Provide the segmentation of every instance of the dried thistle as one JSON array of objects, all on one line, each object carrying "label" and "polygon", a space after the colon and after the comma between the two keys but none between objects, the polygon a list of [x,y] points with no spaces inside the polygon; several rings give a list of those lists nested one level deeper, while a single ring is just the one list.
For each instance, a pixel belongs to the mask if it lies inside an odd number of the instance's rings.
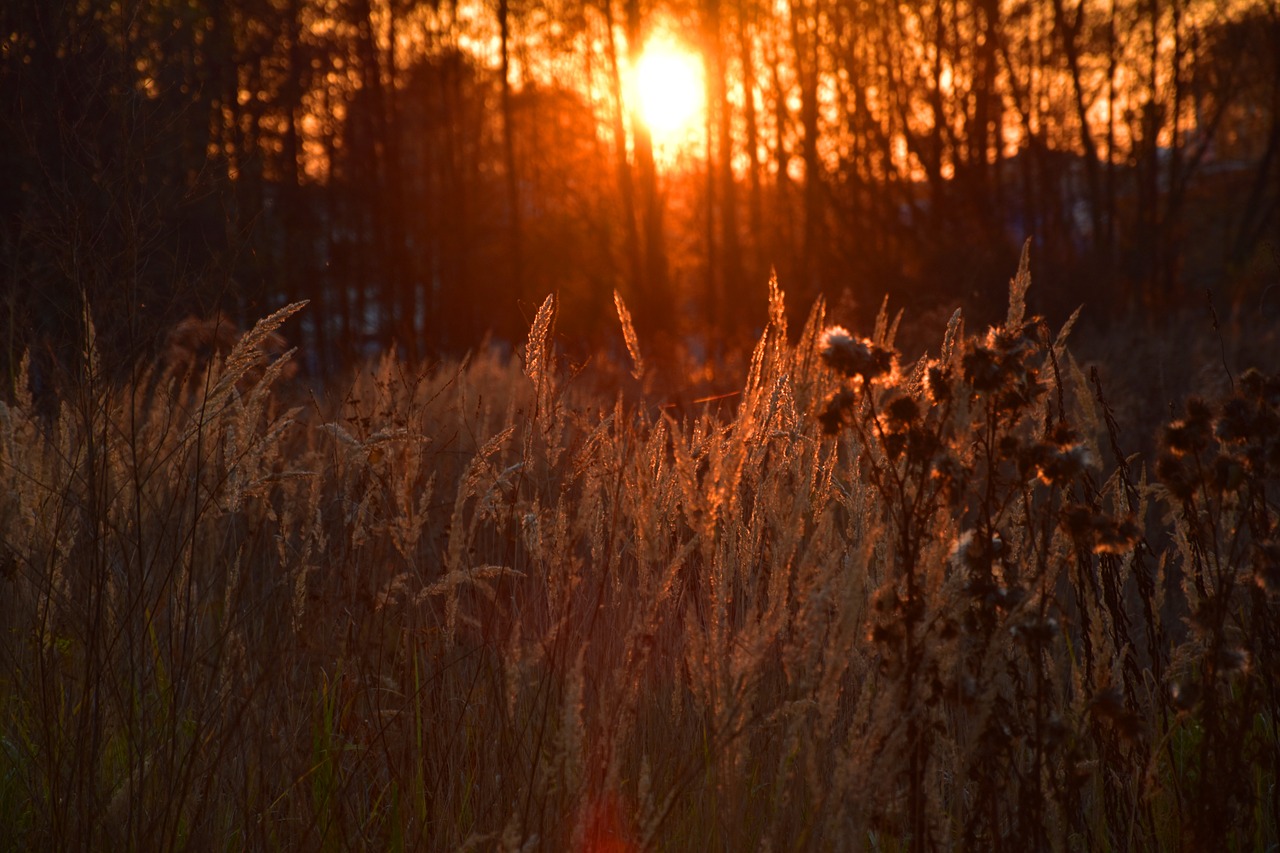
[{"label": "dried thistle", "polygon": [[867,383],[892,371],[896,352],[878,345],[870,341],[854,337],[848,330],[841,326],[831,326],[824,331],[819,341],[819,352],[824,362],[830,367],[848,378],[860,378]]}]

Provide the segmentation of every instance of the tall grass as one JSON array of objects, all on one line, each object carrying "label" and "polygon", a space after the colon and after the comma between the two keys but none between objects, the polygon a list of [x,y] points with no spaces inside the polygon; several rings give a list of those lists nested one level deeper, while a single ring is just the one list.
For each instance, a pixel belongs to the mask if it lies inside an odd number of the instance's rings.
[{"label": "tall grass", "polygon": [[[769,319],[733,412],[693,406],[677,413],[642,395],[603,392],[563,366],[554,348],[555,298],[540,308],[520,361],[481,353],[464,362],[420,370],[387,357],[318,399],[279,382],[288,357],[270,359],[263,346],[299,305],[267,317],[205,374],[142,373],[125,388],[103,383],[86,316],[83,373],[50,407],[32,399],[21,376],[0,413],[0,843],[12,849],[463,849],[556,850],[857,849],[1094,850],[1265,849],[1278,841],[1277,625],[1280,381],[1250,371],[1222,399],[1188,401],[1186,415],[1162,427],[1159,462],[1126,455],[1148,439],[1121,434],[1101,384],[1023,304],[1030,277],[1024,256],[1003,325],[971,335],[957,312],[936,355],[907,364],[894,348],[895,322],[883,313],[869,339],[828,326],[821,302],[797,336],[788,333],[782,293],[772,286]],[[639,387],[646,365],[620,299],[623,333]]]}]

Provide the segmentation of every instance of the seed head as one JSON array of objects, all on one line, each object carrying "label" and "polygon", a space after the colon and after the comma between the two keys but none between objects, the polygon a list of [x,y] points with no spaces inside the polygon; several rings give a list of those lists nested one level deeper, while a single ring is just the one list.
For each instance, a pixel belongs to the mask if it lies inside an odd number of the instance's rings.
[{"label": "seed head", "polygon": [[1067,423],[1059,421],[1049,430],[1046,436],[1046,441],[1061,449],[1065,450],[1077,446],[1080,442],[1079,434]]},{"label": "seed head", "polygon": [[1179,420],[1165,426],[1161,436],[1164,447],[1174,455],[1187,455],[1197,453],[1208,446],[1210,435],[1206,425],[1202,426],[1188,420]]},{"label": "seed head", "polygon": [[831,326],[824,331],[820,340],[820,354],[827,365],[849,378],[861,377],[865,383],[892,370],[894,352],[870,342],[856,338],[842,326]]},{"label": "seed head", "polygon": [[1226,401],[1214,427],[1214,431],[1219,439],[1225,443],[1244,442],[1257,433],[1259,425],[1255,407],[1250,405],[1245,399],[1237,397]]},{"label": "seed head", "polygon": [[853,347],[859,343],[855,337],[843,326],[835,325],[826,328],[821,335],[820,342],[821,353],[824,359],[831,360],[839,352]]},{"label": "seed head", "polygon": [[1038,477],[1045,485],[1066,486],[1089,465],[1093,462],[1092,454],[1084,444],[1062,445],[1051,443],[1038,443],[1027,450],[1026,467],[1034,467]]},{"label": "seed head", "polygon": [[951,387],[951,371],[937,363],[932,363],[925,372],[925,391],[930,401],[934,403],[944,403],[951,399],[952,394]]},{"label": "seed head", "polygon": [[848,421],[849,414],[857,401],[856,395],[846,387],[842,387],[827,397],[823,410],[819,413],[818,419],[822,426],[824,434],[831,435],[836,435]]},{"label": "seed head", "polygon": [[964,379],[977,391],[982,392],[994,391],[1000,387],[1002,379],[1001,365],[996,352],[988,347],[976,346],[964,355],[963,360]]},{"label": "seed head", "polygon": [[1219,672],[1230,674],[1235,673],[1245,674],[1249,671],[1251,663],[1249,651],[1241,647],[1230,647],[1224,646],[1218,650],[1215,662]]},{"label": "seed head", "polygon": [[1000,326],[989,328],[986,337],[987,346],[1007,356],[1019,356],[1025,353],[1029,353],[1036,349],[1036,342],[1025,333],[1027,329],[1033,327],[1039,318],[1030,318],[1028,322],[1021,326],[1012,327]]},{"label": "seed head", "polygon": [[1252,367],[1245,370],[1240,377],[1240,386],[1242,395],[1271,407],[1280,406],[1280,374],[1274,375],[1268,375]]},{"label": "seed head", "polygon": [[1073,538],[1087,545],[1093,553],[1118,555],[1131,551],[1143,533],[1133,517],[1113,518],[1105,513],[1097,512],[1081,504],[1071,503],[1064,507],[1060,514],[1061,525]]},{"label": "seed head", "polygon": [[1102,516],[1096,525],[1093,552],[1097,554],[1123,554],[1131,551],[1141,535],[1141,531],[1134,520],[1127,518],[1118,520]]},{"label": "seed head", "polygon": [[1165,451],[1159,455],[1156,461],[1156,475],[1175,498],[1185,501],[1193,497],[1200,481],[1195,471],[1179,453],[1172,451]]},{"label": "seed head", "polygon": [[894,398],[886,408],[886,413],[892,428],[903,428],[912,425],[920,414],[919,406],[913,398],[903,395]]}]

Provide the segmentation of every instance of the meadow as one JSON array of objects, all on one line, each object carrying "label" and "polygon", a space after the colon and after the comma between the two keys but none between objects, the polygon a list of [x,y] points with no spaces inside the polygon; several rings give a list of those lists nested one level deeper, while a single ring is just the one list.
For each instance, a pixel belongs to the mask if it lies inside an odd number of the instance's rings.
[{"label": "meadow", "polygon": [[736,397],[668,407],[619,299],[619,363],[595,375],[572,369],[556,348],[554,296],[541,305],[519,358],[478,351],[465,360],[420,367],[385,357],[322,393],[285,378],[288,361],[264,345],[302,306],[269,315],[203,373],[139,364],[132,382],[108,381],[87,321],[80,376],[38,398],[19,374],[0,407],[0,848],[155,850],[1270,850],[1280,841],[1280,532],[1280,378],[1245,367],[1227,324],[1198,365],[1214,377],[1197,397],[1159,398],[1155,377],[1125,368],[1137,350],[1121,338],[1092,366],[1074,357],[1071,324],[1053,329],[1025,309],[1030,274],[1024,254],[1001,325],[971,330],[957,311],[925,358],[896,350],[897,319],[885,310],[867,337],[833,326],[819,301],[801,329],[788,329],[782,291],[772,284],[768,322]]}]

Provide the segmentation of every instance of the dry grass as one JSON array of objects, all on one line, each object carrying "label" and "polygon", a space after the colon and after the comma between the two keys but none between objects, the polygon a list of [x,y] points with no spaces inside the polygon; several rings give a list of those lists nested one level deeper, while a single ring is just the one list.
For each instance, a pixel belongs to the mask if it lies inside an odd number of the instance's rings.
[{"label": "dry grass", "polygon": [[[43,416],[20,382],[0,411],[0,827],[0,845],[15,849],[936,849],[1085,850],[1264,849],[1277,841],[1277,475],[1280,471],[1280,384],[1257,373],[1164,429],[1157,485],[1130,459],[1100,389],[1040,321],[1024,316],[1025,257],[1004,325],[970,337],[957,313],[935,358],[901,364],[887,316],[867,340],[827,329],[821,303],[792,344],[778,290],[735,410],[682,414],[589,389],[562,370],[552,345],[556,302],[542,305],[520,364],[486,356],[418,372],[388,357],[328,396],[285,408],[290,391],[274,388],[287,365],[262,350],[295,307],[264,320],[198,380],[166,377],[121,390],[99,382],[87,334],[84,379]],[[646,370],[622,303],[618,305],[636,379]]]}]

